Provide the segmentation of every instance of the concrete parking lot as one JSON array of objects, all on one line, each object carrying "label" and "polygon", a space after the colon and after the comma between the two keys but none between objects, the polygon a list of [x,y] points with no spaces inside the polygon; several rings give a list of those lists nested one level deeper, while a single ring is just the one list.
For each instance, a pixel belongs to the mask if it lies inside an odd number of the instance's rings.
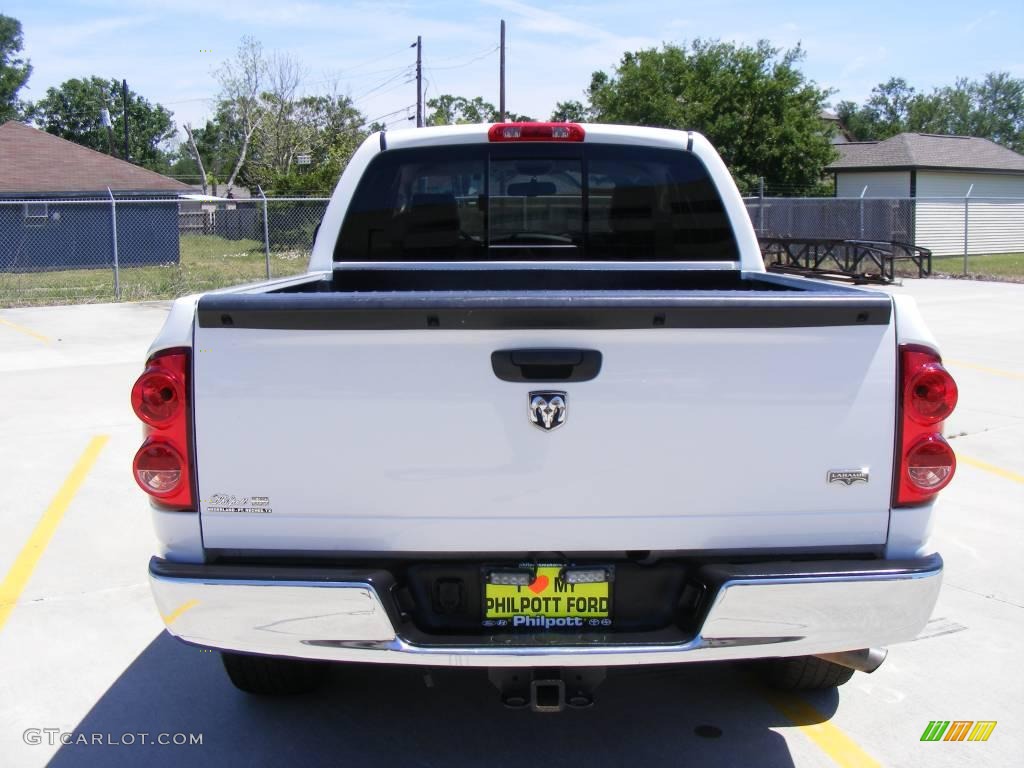
[{"label": "concrete parking lot", "polygon": [[[0,311],[0,531],[0,761],[2,766],[79,765],[307,765],[384,766],[705,765],[728,766],[1007,766],[1024,764],[1024,571],[1018,566],[1024,534],[1024,285],[928,279],[889,289],[915,296],[960,385],[960,406],[946,427],[960,458],[958,476],[941,499],[934,538],[948,565],[942,595],[932,621],[917,641],[892,648],[887,662],[873,675],[858,674],[836,694],[785,696],[769,694],[738,665],[698,665],[611,672],[594,709],[553,716],[503,710],[483,671],[361,667],[336,670],[330,685],[316,695],[282,700],[251,699],[230,687],[217,655],[169,639],[148,592],[145,566],[154,546],[146,501],[129,476],[140,433],[127,395],[167,310],[167,303],[58,307]],[[987,742],[920,742],[931,720],[986,720],[998,723]],[[161,734],[201,735],[202,744],[155,744]],[[75,744],[61,745],[57,733],[70,733]]]}]

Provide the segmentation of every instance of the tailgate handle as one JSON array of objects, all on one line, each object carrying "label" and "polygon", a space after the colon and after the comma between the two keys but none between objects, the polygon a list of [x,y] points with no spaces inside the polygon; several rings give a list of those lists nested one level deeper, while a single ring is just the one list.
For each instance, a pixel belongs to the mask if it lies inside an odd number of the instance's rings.
[{"label": "tailgate handle", "polygon": [[598,350],[558,349],[535,349],[501,350],[492,353],[491,360],[493,371],[500,380],[513,382],[579,382],[593,380],[601,370],[602,355]]}]

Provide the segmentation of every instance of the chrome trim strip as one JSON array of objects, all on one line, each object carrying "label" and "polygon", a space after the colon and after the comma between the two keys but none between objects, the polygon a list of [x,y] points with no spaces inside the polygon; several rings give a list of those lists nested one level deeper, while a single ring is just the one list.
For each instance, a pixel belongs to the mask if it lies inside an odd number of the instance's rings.
[{"label": "chrome trim strip", "polygon": [[913,639],[925,625],[938,598],[942,571],[939,565],[934,570],[872,574],[730,579],[722,585],[698,634],[687,643],[641,645],[509,646],[490,645],[430,646],[412,644],[397,635],[377,592],[369,583],[175,578],[149,574],[154,597],[171,633],[190,643],[227,650],[326,660],[450,666],[602,666],[670,663],[818,654],[885,645]]}]

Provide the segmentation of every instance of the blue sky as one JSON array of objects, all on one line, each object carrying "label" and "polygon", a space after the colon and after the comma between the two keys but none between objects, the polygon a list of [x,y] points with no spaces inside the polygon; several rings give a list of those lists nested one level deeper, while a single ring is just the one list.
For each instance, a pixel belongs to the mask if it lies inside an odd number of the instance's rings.
[{"label": "blue sky", "polygon": [[801,43],[807,53],[802,70],[821,85],[837,90],[832,101],[865,99],[874,85],[896,74],[923,90],[1001,69],[1024,78],[1024,2],[841,2],[825,0],[782,2],[671,2],[664,0],[538,2],[533,0],[331,2],[317,0],[89,0],[83,2],[7,0],[1,12],[23,22],[26,51],[36,69],[22,98],[36,98],[65,79],[90,75],[128,79],[131,89],[172,109],[177,120],[198,123],[209,114],[216,86],[212,73],[231,54],[244,33],[261,40],[268,51],[283,50],[303,60],[306,92],[322,92],[333,84],[356,99],[358,107],[371,119],[388,113],[389,126],[407,125],[405,109],[415,101],[414,86],[404,82],[415,52],[407,46],[422,34],[428,99],[440,93],[480,95],[497,104],[498,22],[504,17],[509,27],[509,109],[544,119],[558,100],[580,98],[594,69],[611,70],[624,51],[700,37],[751,43],[763,37],[784,48]]}]

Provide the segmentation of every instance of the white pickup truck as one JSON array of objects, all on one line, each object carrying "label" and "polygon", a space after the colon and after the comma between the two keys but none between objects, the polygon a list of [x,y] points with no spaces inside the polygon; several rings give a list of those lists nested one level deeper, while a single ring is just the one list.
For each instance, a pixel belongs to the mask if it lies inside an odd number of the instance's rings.
[{"label": "white pickup truck", "polygon": [[149,497],[160,549],[149,565],[152,590],[170,633],[192,644],[220,650],[234,685],[255,694],[304,691],[322,681],[327,661],[487,667],[506,704],[544,710],[588,705],[607,666],[755,659],[770,681],[788,687],[831,687],[880,664],[884,645],[913,639],[926,623],[939,593],[943,561],[929,545],[935,497],[955,473],[955,456],[940,433],[958,392],[910,298],[767,272],[742,200],[721,158],[698,133],[604,125],[525,123],[406,130],[372,135],[353,156],[327,208],[305,275],[182,298],[175,303],[131,396],[146,433],[132,472]]}]

